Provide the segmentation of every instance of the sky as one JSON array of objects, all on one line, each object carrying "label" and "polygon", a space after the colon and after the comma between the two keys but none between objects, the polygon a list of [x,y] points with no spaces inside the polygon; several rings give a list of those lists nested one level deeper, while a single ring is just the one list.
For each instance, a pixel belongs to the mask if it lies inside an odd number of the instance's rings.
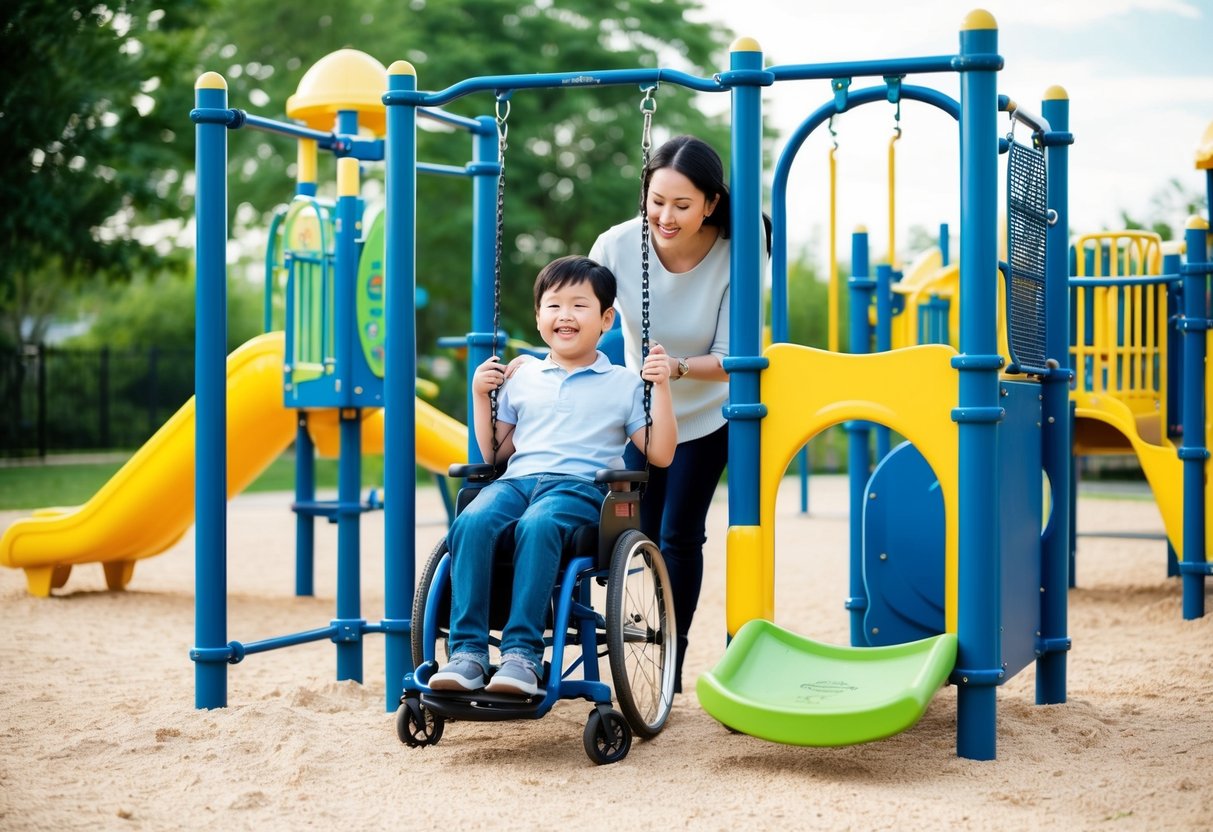
[{"label": "sky", "polygon": [[[1152,200],[1176,178],[1187,193],[1205,194],[1205,172],[1195,170],[1195,150],[1213,119],[1213,0],[988,0],[983,4],[961,0],[870,0],[826,3],[819,0],[703,0],[704,9],[694,18],[719,22],[736,35],[757,39],[768,66],[953,54],[958,51],[958,32],[967,13],[981,7],[995,16],[1004,68],[999,74],[999,90],[1033,113],[1040,113],[1043,93],[1054,84],[1064,87],[1070,99],[1070,205],[1072,234],[1122,227],[1121,210],[1138,219],[1153,215]],[[902,136],[896,146],[896,247],[901,252],[911,225],[934,231],[945,221],[958,234],[958,149],[955,122],[930,105],[904,101],[901,111]],[[871,235],[873,263],[885,260],[888,247],[888,146],[895,122],[894,106],[882,103],[859,107],[835,120],[838,134],[837,244],[841,259],[849,259],[851,232],[862,223]],[[824,267],[828,250],[828,132],[822,126],[805,142],[790,171],[788,212],[792,251],[806,245]],[[799,122],[832,97],[827,80],[779,83],[763,91],[764,120],[779,131],[774,157]],[[959,82],[953,73],[906,79],[959,98]],[[728,108],[726,95],[702,94],[705,110]],[[879,84],[879,79],[855,79],[853,89]],[[1018,141],[1029,140],[1025,126],[1014,130]],[[1000,131],[1012,127],[1000,115]]]}]

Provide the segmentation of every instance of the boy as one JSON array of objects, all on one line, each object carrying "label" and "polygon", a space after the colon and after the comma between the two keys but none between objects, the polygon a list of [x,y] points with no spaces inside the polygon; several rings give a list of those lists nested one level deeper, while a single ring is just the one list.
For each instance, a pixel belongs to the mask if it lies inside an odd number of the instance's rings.
[{"label": "boy", "polygon": [[[506,387],[506,368],[495,355],[477,367],[473,380],[475,438],[486,461],[509,462],[502,477],[486,486],[453,522],[447,538],[452,557],[451,660],[432,676],[428,685],[435,690],[472,691],[483,687],[490,692],[529,696],[537,694],[543,659],[543,626],[564,545],[581,525],[597,522],[604,492],[593,480],[598,468],[620,468],[627,439],[645,448],[645,421],[642,379],[653,382],[651,404],[652,427],[646,448],[652,465],[668,466],[677,445],[677,427],[669,391],[669,363],[662,347],[654,344],[638,378],[632,371],[613,365],[597,348],[598,339],[613,324],[616,281],[610,270],[585,257],[569,256],[553,261],[540,272],[533,287],[537,329],[551,351],[545,360],[527,362],[513,372]],[[501,641],[502,664],[489,682],[488,616],[491,564],[498,537],[512,530],[515,538],[514,576],[509,617]],[[492,425],[490,391],[500,388],[495,437]]]}]

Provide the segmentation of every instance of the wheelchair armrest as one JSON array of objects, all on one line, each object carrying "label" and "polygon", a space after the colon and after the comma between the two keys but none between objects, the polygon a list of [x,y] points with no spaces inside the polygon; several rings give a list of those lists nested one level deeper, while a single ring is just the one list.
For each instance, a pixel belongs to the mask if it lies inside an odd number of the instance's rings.
[{"label": "wheelchair armrest", "polygon": [[611,469],[601,469],[596,472],[595,479],[595,483],[602,484],[620,482],[628,482],[634,485],[648,482],[648,472],[641,470]]},{"label": "wheelchair armrest", "polygon": [[495,466],[490,463],[474,463],[472,464],[452,464],[448,470],[448,476],[452,478],[465,479],[475,482],[484,482],[494,479],[504,472],[504,466]]}]

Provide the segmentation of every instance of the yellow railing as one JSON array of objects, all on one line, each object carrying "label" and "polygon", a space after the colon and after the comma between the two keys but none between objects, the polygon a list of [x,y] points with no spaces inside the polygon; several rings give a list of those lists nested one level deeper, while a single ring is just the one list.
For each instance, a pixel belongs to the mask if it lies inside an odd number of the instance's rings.
[{"label": "yellow railing", "polygon": [[1158,420],[1157,427],[1144,433],[1159,432],[1166,419],[1167,315],[1167,288],[1165,282],[1119,282],[1114,279],[1152,276],[1161,274],[1161,238],[1150,231],[1119,231],[1081,236],[1074,242],[1076,278],[1108,278],[1109,282],[1073,286],[1072,303],[1075,326],[1072,335],[1072,365],[1077,372],[1079,393],[1115,396],[1127,405],[1141,424],[1143,419]]}]

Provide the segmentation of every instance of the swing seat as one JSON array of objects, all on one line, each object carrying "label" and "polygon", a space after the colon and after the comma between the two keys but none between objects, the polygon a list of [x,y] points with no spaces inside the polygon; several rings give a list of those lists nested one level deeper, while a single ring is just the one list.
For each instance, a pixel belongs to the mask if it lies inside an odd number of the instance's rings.
[{"label": "swing seat", "polygon": [[830,747],[856,744],[885,738],[912,727],[923,715],[931,698],[947,679],[955,664],[957,645],[956,634],[944,634],[904,644],[857,648],[823,644],[793,633],[766,620],[756,619],[743,624],[717,665],[697,680],[697,695],[704,710],[730,728],[766,740],[795,745]]}]

